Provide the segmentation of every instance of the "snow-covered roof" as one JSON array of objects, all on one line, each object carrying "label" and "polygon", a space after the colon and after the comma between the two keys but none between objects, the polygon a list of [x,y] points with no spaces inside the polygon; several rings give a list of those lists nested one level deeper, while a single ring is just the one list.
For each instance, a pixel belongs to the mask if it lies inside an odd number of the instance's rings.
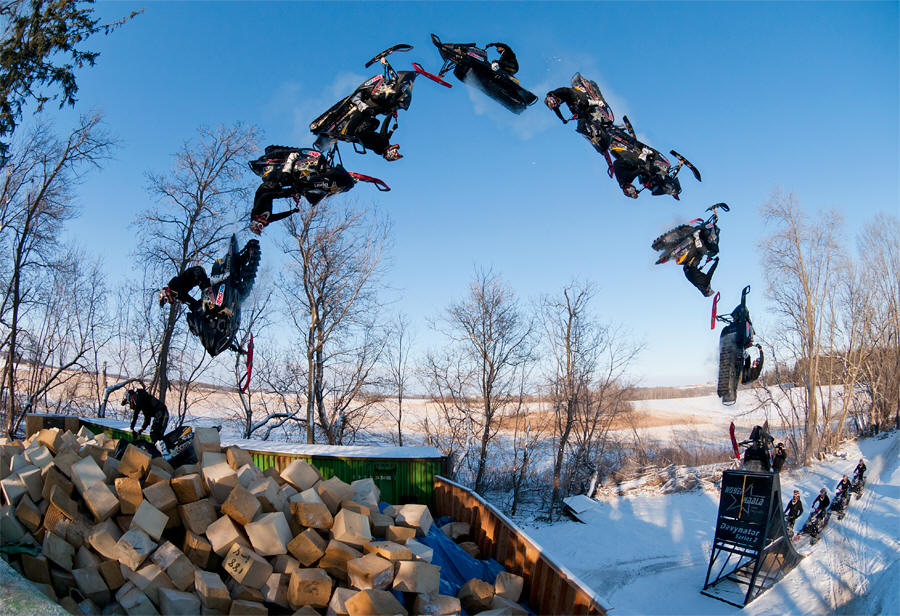
[{"label": "snow-covered roof", "polygon": [[250,439],[235,439],[222,436],[221,442],[223,446],[237,445],[244,450],[297,455],[344,458],[416,459],[423,458],[442,458],[441,453],[435,447],[427,446],[404,447],[392,446],[365,446],[359,445],[339,446],[254,440]]}]

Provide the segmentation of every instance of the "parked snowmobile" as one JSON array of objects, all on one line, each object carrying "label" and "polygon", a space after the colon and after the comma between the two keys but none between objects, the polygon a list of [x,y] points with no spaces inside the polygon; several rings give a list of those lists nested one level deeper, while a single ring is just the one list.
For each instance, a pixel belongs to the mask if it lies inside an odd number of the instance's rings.
[{"label": "parked snowmobile", "polygon": [[[645,189],[649,189],[653,195],[671,194],[677,201],[682,190],[677,176],[683,166],[688,167],[698,181],[702,181],[699,170],[685,158],[674,150],[669,152],[678,159],[678,163],[673,166],[668,159],[657,150],[639,141],[627,116],[623,116],[624,126],[613,125],[608,128],[610,143],[609,149],[615,159],[611,174],[615,176],[624,194],[632,198],[637,198],[639,193]],[[632,183],[636,178],[642,186],[639,190]]]},{"label": "parked snowmobile", "polygon": [[[334,141],[352,142],[355,152],[364,153],[370,149],[390,160],[400,158],[397,146],[388,144],[390,136],[397,127],[397,114],[400,109],[407,110],[411,102],[413,84],[417,76],[422,75],[446,87],[452,86],[439,77],[427,72],[415,62],[411,71],[395,71],[386,57],[397,51],[407,51],[414,48],[410,45],[398,44],[379,53],[366,63],[366,69],[378,61],[383,65],[383,73],[372,77],[357,87],[355,91],[334,105],[310,124],[310,130],[318,137],[315,146],[321,151],[325,152]],[[389,132],[387,128],[390,118],[394,118],[394,126]],[[378,116],[384,116],[380,131]]]},{"label": "parked snowmobile", "polygon": [[134,446],[148,453],[153,457],[162,457],[175,468],[187,464],[194,464],[198,462],[193,445],[193,431],[191,427],[185,426],[171,431],[163,436],[161,440],[155,443],[145,439],[137,437],[132,440],[120,439],[112,455],[117,460],[121,460],[129,444]]},{"label": "parked snowmobile", "polygon": [[652,244],[652,249],[661,252],[655,264],[661,264],[673,260],[680,265],[698,265],[705,256],[708,263],[719,252],[718,243],[720,230],[717,224],[717,210],[721,209],[725,212],[731,211],[726,203],[718,203],[706,208],[713,214],[707,219],[696,218],[671,230],[656,238]]},{"label": "parked snowmobile", "polygon": [[[597,84],[593,81],[585,78],[578,72],[572,78],[570,88],[562,87],[547,93],[544,103],[565,123],[577,120],[576,132],[583,135],[592,145],[596,151],[606,158],[611,177],[613,172],[613,164],[609,152],[610,139],[609,128],[614,124],[614,116],[610,107],[603,97]],[[560,107],[564,102],[572,115],[567,119],[563,117]]]},{"label": "parked snowmobile", "polygon": [[770,461],[771,457],[770,452],[774,439],[769,433],[768,428],[768,421],[762,426],[754,426],[748,439],[739,443],[739,445],[746,448],[744,451],[742,469],[760,472],[771,472],[771,468]]},{"label": "parked snowmobile", "polygon": [[[738,383],[748,383],[756,380],[762,371],[764,359],[761,345],[753,343],[754,331],[746,303],[746,297],[750,290],[749,284],[743,289],[740,303],[729,315],[717,316],[716,320],[726,323],[720,335],[720,352],[717,394],[727,406],[736,401]],[[758,351],[758,359],[752,360],[748,350],[755,346]]]},{"label": "parked snowmobile", "polygon": [[488,58],[486,50],[480,48],[474,43],[443,43],[437,35],[432,33],[430,37],[445,62],[437,76],[442,77],[452,69],[455,76],[461,81],[474,86],[512,112],[520,114],[537,100],[537,96],[522,87],[517,79],[511,74],[503,70],[495,70]]}]

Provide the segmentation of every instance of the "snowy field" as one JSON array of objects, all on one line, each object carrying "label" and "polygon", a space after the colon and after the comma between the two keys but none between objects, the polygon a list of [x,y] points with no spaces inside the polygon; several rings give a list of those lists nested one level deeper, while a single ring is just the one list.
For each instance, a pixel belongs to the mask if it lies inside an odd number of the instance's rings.
[{"label": "snowy field", "polygon": [[900,614],[900,451],[900,434],[896,431],[883,439],[867,439],[845,445],[840,452],[847,457],[834,456],[810,467],[783,473],[781,480],[785,493],[800,488],[807,513],[817,491],[826,486],[830,495],[843,474],[851,474],[860,456],[865,456],[869,468],[866,488],[860,500],[854,499],[843,521],[832,518],[831,528],[808,556],[777,585],[742,610],[700,594],[708,566],[719,496],[701,491],[659,496],[627,496],[599,502],[584,515],[589,523],[565,522],[524,528],[554,560],[569,568],[604,599],[603,604],[615,614],[867,614]]}]

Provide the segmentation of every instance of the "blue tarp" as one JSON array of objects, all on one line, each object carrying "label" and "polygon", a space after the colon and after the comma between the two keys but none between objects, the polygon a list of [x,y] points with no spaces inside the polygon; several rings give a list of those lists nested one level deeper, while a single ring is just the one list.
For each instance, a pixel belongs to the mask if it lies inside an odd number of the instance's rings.
[{"label": "blue tarp", "polygon": [[441,531],[439,527],[454,520],[448,516],[438,519],[432,526],[427,536],[416,539],[432,549],[434,553],[431,563],[441,567],[440,593],[456,597],[461,587],[470,579],[477,578],[493,585],[498,574],[504,570],[503,566],[493,559],[481,560],[475,559]]}]

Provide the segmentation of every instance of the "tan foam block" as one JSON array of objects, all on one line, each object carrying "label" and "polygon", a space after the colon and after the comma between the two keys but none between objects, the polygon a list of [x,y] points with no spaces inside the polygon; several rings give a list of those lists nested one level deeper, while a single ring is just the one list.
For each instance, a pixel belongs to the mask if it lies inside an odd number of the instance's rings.
[{"label": "tan foam block", "polygon": [[225,613],[229,611],[232,600],[228,589],[218,574],[198,569],[195,573],[195,589],[203,607]]},{"label": "tan foam block", "polygon": [[200,468],[198,464],[185,464],[175,469],[173,476],[174,477],[182,476],[192,474],[200,474]]},{"label": "tan foam block", "polygon": [[152,486],[161,483],[168,484],[172,477],[171,472],[155,464],[154,462],[157,458],[151,459],[151,464],[144,479],[143,484],[146,487]]},{"label": "tan foam block", "polygon": [[300,568],[301,566],[300,562],[292,556],[286,554],[284,555],[279,555],[270,560],[273,567],[274,572],[279,573],[285,573],[289,574],[293,569]]},{"label": "tan foam block", "polygon": [[348,545],[332,539],[326,547],[325,553],[319,561],[318,567],[325,569],[332,577],[345,582],[349,579],[347,573],[347,562],[363,556],[361,552]]},{"label": "tan foam block", "polygon": [[434,594],[418,594],[415,599],[414,604],[414,613],[418,615],[439,616],[449,616],[461,614],[461,604],[458,598],[446,595]]},{"label": "tan foam block", "polygon": [[111,593],[99,571],[98,568],[77,568],[72,571],[76,583],[84,596],[99,604],[104,605],[110,601],[111,597]]},{"label": "tan foam block", "polygon": [[118,468],[120,461],[112,456],[108,456],[104,462],[102,467],[105,477],[105,483],[112,483],[115,478],[121,475],[118,471]]},{"label": "tan foam block", "polygon": [[281,502],[278,493],[278,485],[276,481],[270,477],[264,477],[255,481],[247,488],[260,502],[264,512],[272,512],[284,510],[284,503]]},{"label": "tan foam block", "polygon": [[303,566],[308,567],[312,565],[316,562],[324,555],[327,543],[314,529],[310,528],[295,536],[287,545],[287,549]]},{"label": "tan foam block", "polygon": [[120,502],[120,512],[125,515],[133,515],[137,510],[143,500],[143,495],[139,479],[128,477],[119,477],[114,480],[114,485],[116,493]]},{"label": "tan foam block", "polygon": [[168,522],[168,516],[151,504],[148,500],[143,500],[132,518],[130,529],[138,528],[144,531],[155,541],[159,541]]},{"label": "tan foam block", "polygon": [[387,515],[393,519],[396,515],[398,507],[399,506],[389,505],[381,512],[386,515]]},{"label": "tan foam block", "polygon": [[289,502],[317,503],[324,504],[324,502],[319,495],[315,488],[313,487],[298,493],[290,497]]},{"label": "tan foam block", "polygon": [[47,428],[41,430],[37,433],[36,437],[32,442],[36,442],[45,447],[54,453],[56,453],[58,447],[61,430],[58,428]]},{"label": "tan foam block", "polygon": [[457,543],[459,539],[470,535],[471,528],[468,523],[460,522],[450,522],[441,527],[440,528],[443,533]]},{"label": "tan foam block", "polygon": [[373,537],[381,538],[385,538],[388,526],[393,525],[393,519],[390,517],[374,511],[369,516],[369,518]]},{"label": "tan foam block", "polygon": [[372,540],[368,518],[364,515],[344,508],[340,510],[334,518],[332,529],[333,537],[337,540],[357,548],[360,548]]},{"label": "tan foam block", "polygon": [[21,499],[15,510],[15,516],[24,527],[28,529],[30,533],[36,533],[42,524],[42,515],[40,510],[26,493]]},{"label": "tan foam block", "polygon": [[236,471],[241,467],[245,465],[252,465],[253,463],[252,458],[250,453],[236,446],[230,446],[225,449],[226,459],[227,463]]},{"label": "tan foam block", "polygon": [[150,465],[151,459],[150,454],[129,443],[120,461],[118,472],[125,476],[131,477],[140,480],[145,476]]},{"label": "tan foam block", "polygon": [[174,585],[168,577],[156,563],[147,563],[137,571],[130,574],[130,581],[136,585],[155,605],[159,606],[159,588],[166,588],[175,590]]},{"label": "tan foam block", "polygon": [[202,536],[196,534],[188,529],[185,534],[185,538],[182,550],[191,562],[198,567],[204,568],[208,566],[209,561],[212,550],[211,544]]},{"label": "tan foam block", "polygon": [[43,481],[41,467],[30,465],[19,470],[18,473],[20,479],[24,485],[28,494],[33,501],[39,502],[42,497]]},{"label": "tan foam block", "polygon": [[299,569],[291,574],[287,596],[290,606],[295,609],[307,605],[314,607],[322,608],[328,605],[331,595],[333,581],[326,571],[320,568],[312,568],[308,569]]},{"label": "tan foam block", "polygon": [[373,511],[377,511],[380,498],[380,490],[377,486],[372,478],[366,478],[353,481],[350,485],[353,490],[353,495],[352,500],[368,507]]},{"label": "tan foam block", "polygon": [[184,525],[187,529],[198,535],[204,535],[209,525],[218,519],[214,506],[207,498],[179,506],[179,514]]},{"label": "tan foam block", "polygon": [[115,560],[105,560],[99,565],[98,570],[103,578],[107,586],[111,591],[115,591],[122,587],[126,581],[122,573],[122,568],[119,562]]},{"label": "tan foam block", "polygon": [[257,602],[263,602],[264,598],[261,590],[246,586],[237,582],[232,578],[229,577],[226,581],[226,585],[229,589],[232,600],[241,600]]},{"label": "tan foam block", "polygon": [[370,589],[384,589],[391,585],[394,575],[394,565],[389,561],[375,554],[368,554],[360,558],[348,561],[347,570],[349,581],[352,586],[361,590]]},{"label": "tan foam block", "polygon": [[273,572],[272,566],[261,556],[252,550],[238,543],[234,543],[223,560],[223,567],[236,582],[259,590]]},{"label": "tan foam block", "polygon": [[249,524],[260,513],[261,507],[259,500],[245,488],[238,484],[231,492],[226,500],[221,507],[222,513],[228,516],[238,524],[243,525]]},{"label": "tan foam block", "polygon": [[65,451],[54,458],[54,465],[62,474],[71,479],[72,467],[74,464],[81,460],[81,457],[73,451]]},{"label": "tan foam block", "polygon": [[154,553],[150,556],[151,561],[162,569],[171,580],[176,589],[183,591],[189,590],[193,586],[194,576],[194,565],[183,552],[176,547],[170,542],[166,541],[160,545]]},{"label": "tan foam block", "polygon": [[389,525],[386,530],[385,535],[385,539],[396,543],[405,544],[407,540],[416,536],[416,529],[413,528],[401,527],[393,525]]},{"label": "tan foam block", "polygon": [[413,555],[413,559],[427,562],[431,562],[433,558],[433,549],[423,544],[415,539],[407,539],[405,546],[410,549]]},{"label": "tan foam block", "polygon": [[158,616],[158,612],[153,604],[145,594],[131,582],[128,582],[117,591],[115,596],[116,600],[129,616]]},{"label": "tan foam block", "polygon": [[415,528],[419,536],[423,536],[427,535],[433,523],[432,516],[426,505],[412,504],[407,504],[398,508],[395,518],[395,525],[399,526]]},{"label": "tan foam block", "polygon": [[105,521],[92,527],[89,532],[86,538],[88,543],[94,550],[107,559],[117,560],[118,556],[118,550],[117,543],[122,534],[117,525],[112,520],[105,520]]},{"label": "tan foam block", "polygon": [[208,488],[210,494],[210,498],[214,499],[217,503],[222,503],[227,499],[229,494],[234,487],[238,485],[237,476],[234,470],[225,462],[221,462],[210,466],[204,466],[202,470],[203,478]]},{"label": "tan foam block", "polygon": [[221,452],[204,451],[200,459],[200,470],[202,474],[202,468],[213,466],[217,464],[227,464],[227,459],[225,454]]},{"label": "tan foam block", "polygon": [[264,476],[272,478],[280,486],[286,483],[284,479],[280,476],[280,472],[273,466],[268,468],[263,471]]},{"label": "tan foam block", "polygon": [[293,460],[280,474],[281,478],[297,490],[301,492],[312,487],[322,479],[318,470],[308,463],[302,460]]},{"label": "tan foam block", "polygon": [[492,600],[494,595],[494,586],[477,578],[473,578],[463,585],[457,595],[460,600],[463,607],[469,614],[474,614],[491,609]]},{"label": "tan foam block", "polygon": [[147,557],[156,549],[157,545],[144,531],[138,528],[133,528],[123,534],[116,543],[117,555],[117,561],[133,570],[137,570]]},{"label": "tan foam block", "polygon": [[250,464],[246,464],[235,470],[238,478],[238,482],[242,487],[247,488],[263,477],[262,473],[254,466]]},{"label": "tan foam block", "polygon": [[326,611],[326,616],[348,616],[349,612],[346,606],[346,601],[357,594],[358,590],[340,587],[334,589],[334,591]]},{"label": "tan foam block", "polygon": [[367,553],[375,554],[387,560],[395,563],[404,560],[413,560],[413,553],[409,547],[390,541],[378,541],[367,544],[363,550]]},{"label": "tan foam block", "polygon": [[51,584],[49,565],[47,557],[42,554],[34,556],[26,552],[21,554],[21,560],[23,573],[26,578],[36,583],[43,584]]},{"label": "tan foam block", "polygon": [[91,526],[90,521],[80,514],[77,518],[71,521],[66,530],[66,541],[72,545],[77,549],[86,543],[86,539],[90,532]]},{"label": "tan foam block", "polygon": [[439,589],[440,577],[440,567],[425,562],[415,561],[402,561],[397,564],[397,568],[393,583],[393,588],[404,592],[425,593],[437,593]]},{"label": "tan foam block", "polygon": [[290,578],[290,575],[282,572],[274,572],[267,580],[260,590],[265,601],[286,608],[289,606],[287,599],[287,595]]},{"label": "tan foam block", "polygon": [[102,521],[117,513],[120,505],[119,501],[114,494],[105,483],[100,482],[96,482],[86,489],[82,495],[86,504],[97,522]]},{"label": "tan foam block", "polygon": [[336,514],[340,507],[340,503],[345,500],[350,500],[353,496],[353,488],[335,476],[327,480],[316,484],[315,487],[319,495],[327,506],[332,515]]},{"label": "tan foam block", "polygon": [[502,610],[502,614],[508,614],[514,616],[528,616],[529,612],[516,602],[505,597],[495,594],[491,602],[491,611],[498,610]]},{"label": "tan foam block", "polygon": [[239,542],[248,547],[249,545],[239,528],[235,525],[232,519],[227,516],[223,516],[207,527],[206,537],[213,550],[217,555],[222,556],[228,553],[234,543]]},{"label": "tan foam block", "polygon": [[262,604],[263,603],[243,600],[234,600],[230,609],[229,616],[268,616],[268,609]]},{"label": "tan foam block", "polygon": [[362,515],[368,517],[371,515],[372,510],[367,506],[351,500],[346,500],[341,503],[341,508],[344,510],[348,510]]},{"label": "tan foam block", "polygon": [[251,544],[256,552],[263,556],[271,556],[287,553],[287,545],[292,539],[292,534],[285,515],[281,512],[274,512],[260,515],[252,522],[244,526]]},{"label": "tan foam block", "polygon": [[494,584],[495,594],[499,595],[514,602],[519,602],[524,584],[524,580],[521,576],[505,571],[501,571],[497,576]]},{"label": "tan foam block", "polygon": [[159,593],[160,611],[164,614],[168,615],[189,616],[199,616],[201,609],[201,603],[199,598],[195,594],[167,588],[160,588]]},{"label": "tan foam block", "polygon": [[327,529],[332,527],[334,520],[331,513],[325,504],[315,503],[291,502],[290,505],[290,512],[295,521],[300,525],[308,528]]},{"label": "tan foam block", "polygon": [[5,500],[10,505],[15,506],[23,496],[28,493],[24,483],[17,474],[12,474],[1,480],[0,483]]},{"label": "tan foam block", "polygon": [[203,452],[207,451],[212,452],[221,452],[220,438],[218,429],[212,428],[199,427],[193,429],[194,439],[194,448],[199,460]]},{"label": "tan foam block", "polygon": [[176,495],[167,481],[160,481],[149,486],[143,489],[143,497],[161,511],[165,511],[173,509],[177,506],[178,502]]},{"label": "tan foam block", "polygon": [[363,590],[345,601],[345,606],[350,616],[408,616],[408,612],[392,593],[384,590]]},{"label": "tan foam block", "polygon": [[478,559],[482,556],[481,555],[480,549],[477,544],[471,541],[466,541],[458,544],[460,548],[467,552],[471,557]]},{"label": "tan foam block", "polygon": [[295,610],[291,616],[321,616],[320,612],[314,608],[310,606],[304,606],[296,610]]},{"label": "tan foam block", "polygon": [[41,497],[48,500],[53,487],[59,487],[66,495],[71,496],[74,489],[74,484],[65,477],[55,466],[51,466],[44,472],[43,481],[43,487]]},{"label": "tan foam block", "polygon": [[101,559],[84,544],[77,549],[76,553],[74,565],[76,569],[92,567],[95,568],[100,567]]},{"label": "tan foam block", "polygon": [[289,502],[290,498],[300,493],[294,487],[289,484],[285,484],[280,487],[278,491],[278,495],[283,502]]},{"label": "tan foam block", "polygon": [[186,504],[195,502],[201,499],[206,498],[207,492],[199,473],[191,473],[174,477],[170,482],[170,486],[175,494],[177,499],[180,504]]},{"label": "tan foam block", "polygon": [[73,567],[73,561],[75,554],[75,548],[53,532],[47,531],[44,535],[42,553],[52,562],[66,571],[70,571]]}]

